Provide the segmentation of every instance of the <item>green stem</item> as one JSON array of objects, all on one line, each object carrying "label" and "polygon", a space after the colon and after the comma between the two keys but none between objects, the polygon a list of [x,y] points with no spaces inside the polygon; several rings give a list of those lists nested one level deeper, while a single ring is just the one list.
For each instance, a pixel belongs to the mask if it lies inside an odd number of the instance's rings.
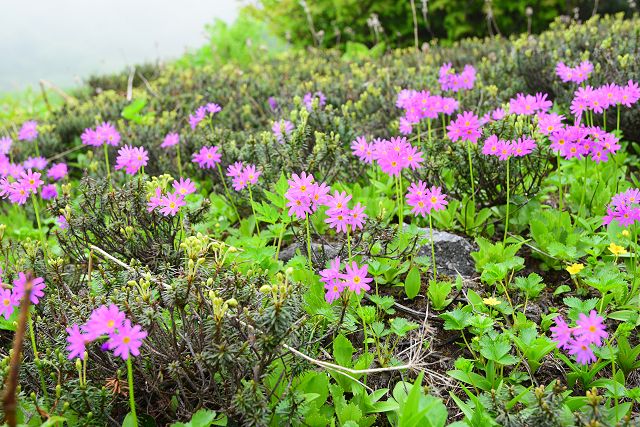
[{"label": "green stem", "polygon": [[434,280],[437,280],[437,271],[435,253],[435,248],[433,236],[433,232],[432,217],[431,212],[429,212],[429,223],[430,231],[431,251],[433,268],[433,272]]},{"label": "green stem", "polygon": [[428,142],[430,145],[432,140],[431,137],[431,118],[429,118],[427,119],[428,137]]},{"label": "green stem", "polygon": [[556,153],[557,161],[557,169],[559,181],[558,187],[559,199],[559,204],[560,212],[564,211],[563,210],[563,185],[562,181],[561,164],[561,160],[560,153],[559,149]]},{"label": "green stem", "polygon": [[180,146],[179,143],[176,147],[176,157],[179,174],[180,178],[181,177],[183,176],[181,160]]},{"label": "green stem", "polygon": [[39,149],[39,145],[37,139],[37,137],[34,141],[35,147],[36,156],[38,157],[40,156]]},{"label": "green stem", "polygon": [[350,234],[350,226],[347,226],[347,232],[346,230],[347,238],[348,256],[349,263],[351,263],[352,259],[351,239]]},{"label": "green stem", "polygon": [[30,310],[27,314],[28,323],[29,325],[30,337],[32,349],[34,356],[34,361],[36,365],[40,379],[41,386],[44,396],[48,398],[48,394],[44,377],[44,375],[40,361],[37,348],[35,337],[34,326]]},{"label": "green stem", "polygon": [[126,361],[127,369],[127,373],[129,392],[129,399],[130,409],[132,417],[134,427],[138,427],[138,421],[136,412],[136,408],[134,394],[133,374],[132,361],[131,363],[132,358],[130,354]]},{"label": "green stem", "polygon": [[229,191],[221,168],[220,163],[217,163],[217,168],[219,172],[220,178],[223,184],[225,191],[225,193],[235,213],[239,223],[241,223],[241,219]]},{"label": "green stem", "polygon": [[282,228],[279,234],[277,247],[275,256],[275,260],[278,261],[279,254],[283,238],[285,232],[288,225],[288,223],[286,223]]},{"label": "green stem", "polygon": [[578,214],[581,216],[584,203],[585,196],[587,191],[587,179],[588,161],[588,157],[585,156],[584,161],[584,166],[583,185],[581,197],[581,200],[579,209]]},{"label": "green stem", "polygon": [[248,185],[250,200],[251,206],[257,231],[258,237],[260,237],[260,233],[259,222],[257,218],[257,216],[255,212],[251,186],[250,184]]},{"label": "green stem", "polygon": [[[369,352],[368,345],[368,340],[367,327],[366,322],[364,316],[361,315],[362,309],[362,308],[360,300],[360,296],[356,294],[355,297],[357,298],[360,317],[362,321],[363,325],[364,345],[365,349],[364,350],[366,355],[368,356]],[[366,387],[367,381],[367,375],[365,374],[363,378],[363,381]]]},{"label": "green stem", "polygon": [[45,259],[48,258],[47,244],[46,237],[42,229],[40,217],[39,212],[39,204],[35,195],[35,193],[32,193],[32,202],[37,222],[38,229]]},{"label": "green stem", "polygon": [[474,210],[475,208],[475,190],[474,177],[472,159],[472,151],[471,142],[467,140],[467,148],[468,158],[469,168],[471,187],[472,196],[472,200],[474,205]]},{"label": "green stem", "polygon": [[109,160],[108,151],[108,144],[104,143],[106,144],[103,144],[105,160],[105,165],[107,173],[107,178],[111,184],[110,164]]},{"label": "green stem", "polygon": [[607,125],[607,114],[606,110],[604,111],[603,112],[603,130],[606,131]]},{"label": "green stem", "polygon": [[398,196],[399,218],[399,231],[401,230],[403,222],[403,213],[404,215],[403,208],[403,200],[404,194],[403,196],[402,181],[402,177],[401,173],[397,176]]},{"label": "green stem", "polygon": [[620,129],[620,118],[621,104],[618,103],[617,106],[617,123],[616,130],[619,131]]},{"label": "green stem", "polygon": [[443,139],[446,139],[447,133],[446,125],[445,120],[445,115],[443,112],[441,116],[442,121],[443,135]]},{"label": "green stem", "polygon": [[309,267],[310,271],[313,272],[313,268],[311,250],[311,238],[310,231],[309,218],[309,214],[306,214],[305,219],[306,224],[307,244],[307,248]]},{"label": "green stem", "polygon": [[508,157],[506,161],[506,189],[507,197],[505,225],[503,240],[505,244],[509,226],[509,220],[510,198],[510,158]]}]

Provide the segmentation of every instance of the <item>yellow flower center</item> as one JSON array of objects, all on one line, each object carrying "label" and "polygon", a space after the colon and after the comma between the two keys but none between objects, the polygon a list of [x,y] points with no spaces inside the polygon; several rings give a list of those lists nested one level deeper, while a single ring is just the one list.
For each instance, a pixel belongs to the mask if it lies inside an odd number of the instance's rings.
[{"label": "yellow flower center", "polygon": [[123,337],[122,341],[125,345],[126,344],[130,343],[131,339],[129,336],[124,336],[126,337]]}]

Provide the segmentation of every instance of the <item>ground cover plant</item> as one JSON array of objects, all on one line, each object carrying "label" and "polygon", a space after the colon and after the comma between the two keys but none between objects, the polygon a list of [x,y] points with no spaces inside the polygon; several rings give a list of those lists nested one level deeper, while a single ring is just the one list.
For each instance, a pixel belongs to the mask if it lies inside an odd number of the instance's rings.
[{"label": "ground cover plant", "polygon": [[[186,63],[150,68],[132,80],[125,74],[91,79],[84,91],[42,120],[28,120],[5,127],[0,137],[0,284],[0,336],[2,341],[3,419],[8,425],[113,425],[498,426],[630,426],[639,424],[640,276],[637,265],[640,192],[637,176],[640,71],[636,62],[639,21],[597,17],[579,26],[558,22],[538,37],[464,41],[450,47],[432,45],[428,51],[400,50],[354,57],[335,50],[288,51],[255,64],[190,67]],[[442,252],[442,238],[461,243],[455,252]],[[467,259],[470,271],[450,266]]]}]

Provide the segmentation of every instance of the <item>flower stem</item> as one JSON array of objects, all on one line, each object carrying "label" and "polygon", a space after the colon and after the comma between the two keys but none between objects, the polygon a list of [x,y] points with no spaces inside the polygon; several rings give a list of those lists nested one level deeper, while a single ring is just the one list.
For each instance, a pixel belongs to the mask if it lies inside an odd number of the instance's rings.
[{"label": "flower stem", "polygon": [[178,169],[180,177],[182,177],[183,176],[181,160],[180,146],[179,143],[176,147],[176,157]]},{"label": "flower stem", "polygon": [[472,160],[471,145],[472,143],[469,141],[467,141],[467,149],[469,168],[471,187],[472,196],[472,200],[474,205],[474,210],[475,208],[475,190],[474,177]]},{"label": "flower stem", "polygon": [[621,107],[620,109],[621,104],[619,102],[617,105],[617,123],[616,130],[619,131],[620,129],[620,115]]},{"label": "flower stem", "polygon": [[282,228],[279,234],[276,252],[275,256],[275,260],[278,261],[279,254],[283,238],[285,232],[288,225],[288,223],[286,223]]},{"label": "flower stem", "polygon": [[241,219],[238,212],[236,207],[232,199],[225,180],[224,177],[220,163],[217,163],[217,168],[219,172],[220,178],[223,184],[225,191],[225,193],[235,213],[239,223],[241,223]]},{"label": "flower stem", "polygon": [[346,233],[347,235],[347,240],[348,254],[348,258],[350,264],[352,260],[351,235],[350,237],[350,227],[348,224]]},{"label": "flower stem", "polygon": [[108,152],[108,146],[105,142],[105,144],[103,144],[105,160],[105,165],[107,173],[107,178],[109,181],[111,186],[111,181],[110,166]]},{"label": "flower stem", "polygon": [[397,178],[396,184],[397,186],[398,194],[397,199],[398,205],[399,227],[399,231],[401,230],[403,222],[403,202],[402,181],[402,177],[401,173],[400,173]]},{"label": "flower stem", "polygon": [[44,377],[38,353],[36,344],[34,326],[30,310],[27,314],[28,323],[29,325],[30,337],[32,349],[34,356],[34,361],[36,365],[38,372],[40,378],[41,388],[45,397],[48,397],[48,394]]},{"label": "flower stem", "polygon": [[506,192],[507,196],[506,207],[506,211],[505,226],[503,239],[503,243],[506,242],[507,232],[508,234],[509,220],[510,198],[510,158],[508,157],[506,161]]},{"label": "flower stem", "polygon": [[127,369],[127,373],[129,392],[129,399],[130,409],[132,417],[134,427],[138,427],[138,421],[136,412],[136,408],[134,395],[133,374],[132,362],[131,361],[132,357],[130,355],[126,361]]},{"label": "flower stem", "polygon": [[311,240],[310,233],[309,216],[310,215],[306,214],[305,219],[306,224],[307,244],[307,248],[309,267],[310,271],[313,272],[313,268],[311,250]]},{"label": "flower stem", "polygon": [[431,144],[431,126],[432,128],[431,122],[431,118],[427,118],[427,122],[428,136],[428,143]]},{"label": "flower stem", "polygon": [[34,193],[32,193],[32,202],[36,218],[39,233],[44,255],[45,255],[45,259],[48,258],[46,237],[42,229],[40,217],[39,212],[39,205],[36,197]]},{"label": "flower stem", "polygon": [[560,212],[564,211],[563,210],[563,188],[562,175],[560,165],[561,167],[561,161],[560,152],[559,149],[556,153],[557,161],[557,170],[559,178],[558,190],[559,196],[559,204]]},{"label": "flower stem", "polygon": [[429,213],[430,240],[431,244],[431,251],[433,268],[433,272],[434,280],[437,280],[437,271],[435,253],[435,248],[433,236],[433,230],[432,219],[431,210]]},{"label": "flower stem", "polygon": [[251,185],[249,183],[248,187],[250,199],[251,206],[257,231],[258,237],[260,237],[260,233],[259,222],[254,208],[254,204],[253,200],[252,193]]}]

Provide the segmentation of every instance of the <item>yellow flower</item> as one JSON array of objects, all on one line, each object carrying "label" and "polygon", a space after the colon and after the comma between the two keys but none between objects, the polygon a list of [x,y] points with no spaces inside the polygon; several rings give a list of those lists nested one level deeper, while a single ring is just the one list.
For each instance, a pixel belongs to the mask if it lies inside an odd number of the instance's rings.
[{"label": "yellow flower", "polygon": [[630,234],[628,230],[627,231],[626,229],[622,231],[622,235],[625,237],[629,237]]},{"label": "yellow flower", "polygon": [[494,297],[490,297],[488,298],[484,298],[483,301],[484,304],[490,306],[496,306],[502,303],[500,301]]},{"label": "yellow flower", "polygon": [[571,265],[565,268],[571,275],[579,274],[578,273],[584,269],[584,265],[580,263],[575,263]]},{"label": "yellow flower", "polygon": [[626,254],[627,252],[625,248],[616,244],[612,241],[608,248],[611,253],[615,256],[617,257],[621,255]]}]

